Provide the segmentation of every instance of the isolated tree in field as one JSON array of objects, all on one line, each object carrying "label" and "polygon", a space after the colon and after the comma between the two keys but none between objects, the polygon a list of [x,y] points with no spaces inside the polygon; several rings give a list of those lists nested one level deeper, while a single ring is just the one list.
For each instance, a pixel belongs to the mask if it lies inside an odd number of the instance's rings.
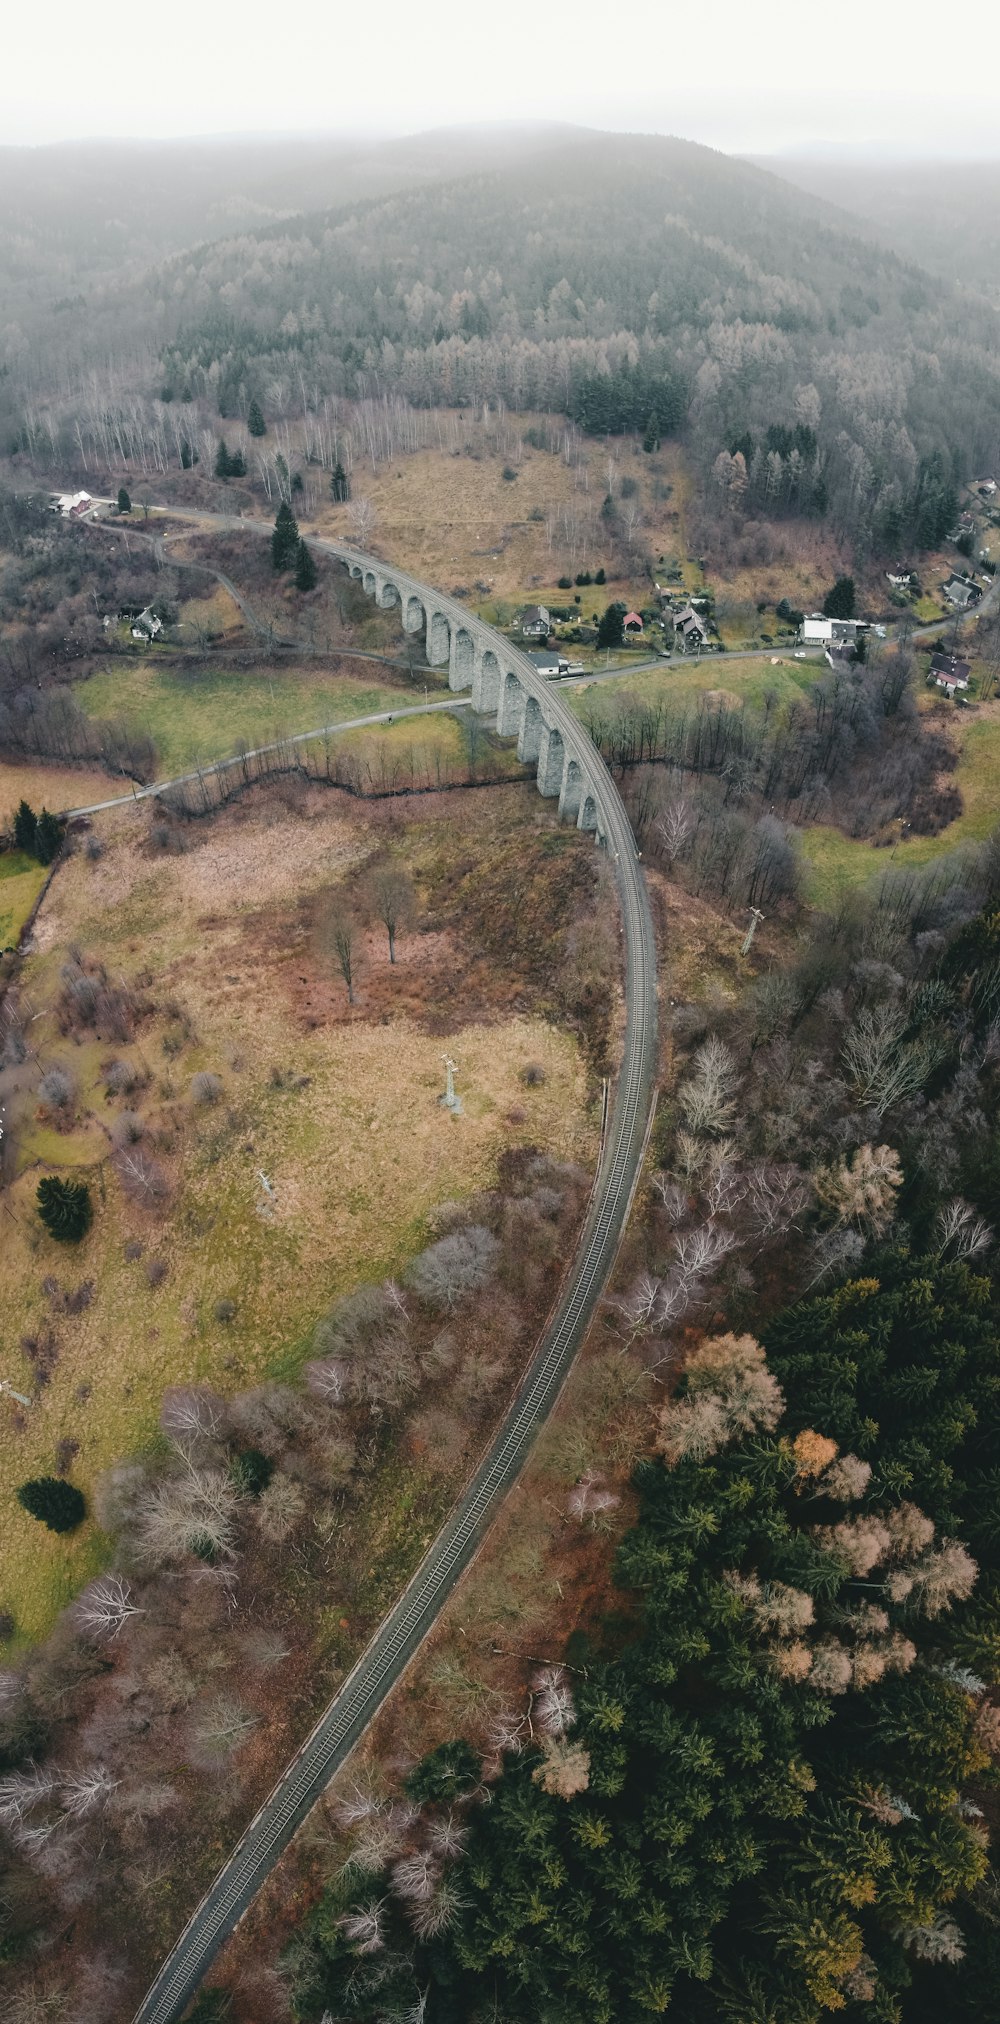
[{"label": "isolated tree in field", "polygon": [[22,1508],[52,1531],[58,1533],[68,1532],[80,1524],[85,1516],[86,1506],[82,1493],[76,1488],[60,1478],[48,1476],[30,1480],[21,1485],[16,1492],[17,1500]]},{"label": "isolated tree in field", "polygon": [[388,939],[390,963],[394,963],[396,936],[400,928],[407,925],[412,916],[414,897],[412,882],[404,872],[388,867],[376,873],[372,886],[372,902],[375,913],[385,926]]},{"label": "isolated tree in field", "polygon": [[654,411],[648,419],[643,440],[643,449],[645,453],[650,454],[656,451],[660,446],[661,436],[659,418]]},{"label": "isolated tree in field", "polygon": [[37,826],[37,817],[26,799],[22,799],[15,814],[13,832],[15,847],[33,855],[34,851]]},{"label": "isolated tree in field", "polygon": [[52,863],[62,844],[62,829],[57,817],[43,808],[37,822],[34,843],[34,853],[40,864],[45,865]]},{"label": "isolated tree in field", "polygon": [[342,464],[338,459],[331,478],[331,490],[334,501],[340,503],[346,502],[350,496],[349,480]]},{"label": "isolated tree in field", "polygon": [[295,584],[298,592],[307,593],[314,589],[318,580],[315,562],[305,541],[299,538],[296,555]]},{"label": "isolated tree in field", "polygon": [[272,561],[275,571],[281,572],[293,566],[297,558],[299,543],[299,533],[297,523],[290,507],[286,501],[282,501],[278,508],[271,546]]},{"label": "isolated tree in field", "polygon": [[266,422],[261,408],[257,400],[253,399],[250,404],[247,419],[247,425],[250,435],[256,438],[262,438],[266,433]]},{"label": "isolated tree in field", "polygon": [[86,1183],[69,1181],[53,1176],[45,1176],[38,1184],[36,1199],[39,1216],[51,1236],[62,1242],[79,1242],[87,1232],[92,1219],[92,1206],[89,1188]]},{"label": "isolated tree in field", "polygon": [[225,439],[220,439],[218,446],[214,470],[215,476],[221,479],[229,478],[231,462],[230,456]]},{"label": "isolated tree in field", "polygon": [[626,614],[626,607],[623,603],[615,601],[607,607],[599,623],[597,638],[597,645],[601,648],[619,648],[624,642],[624,621]]},{"label": "isolated tree in field", "polygon": [[347,989],[349,1005],[355,1004],[354,987],[356,964],[357,924],[351,913],[341,909],[331,916],[328,927],[328,940],[330,949],[335,958]]},{"label": "isolated tree in field", "polygon": [[823,615],[833,618],[849,619],[855,616],[856,599],[854,578],[842,577],[836,581],[833,587],[824,600]]},{"label": "isolated tree in field", "polygon": [[131,512],[131,501],[130,496],[126,488],[123,486],[119,488],[117,499],[117,507],[120,514],[127,514]]}]

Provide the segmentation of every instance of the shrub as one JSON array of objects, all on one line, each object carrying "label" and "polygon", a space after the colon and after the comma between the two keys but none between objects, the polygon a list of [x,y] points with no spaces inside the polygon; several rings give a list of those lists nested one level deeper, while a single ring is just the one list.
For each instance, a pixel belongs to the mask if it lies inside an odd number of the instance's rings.
[{"label": "shrub", "polygon": [[216,1301],[213,1308],[213,1316],[217,1322],[226,1324],[234,1320],[237,1310],[236,1304],[231,1298],[223,1297]]},{"label": "shrub", "polygon": [[141,1079],[139,1070],[132,1064],[124,1060],[113,1060],[104,1073],[104,1084],[106,1093],[110,1096],[128,1095],[137,1087]]},{"label": "shrub", "polygon": [[453,1802],[476,1788],[480,1782],[481,1769],[479,1756],[466,1741],[459,1739],[443,1743],[424,1757],[405,1781],[406,1794],[418,1804]]},{"label": "shrub", "polygon": [[486,1283],[494,1272],[500,1247],[497,1238],[484,1227],[475,1225],[464,1231],[447,1236],[427,1249],[414,1260],[408,1275],[410,1283],[418,1295],[432,1306],[449,1308]]},{"label": "shrub", "polygon": [[118,1117],[113,1128],[113,1138],[117,1146],[125,1147],[135,1145],[143,1138],[145,1130],[145,1121],[139,1113],[131,1110],[125,1110]]},{"label": "shrub", "polygon": [[71,1104],[74,1094],[74,1082],[69,1072],[60,1067],[53,1067],[44,1074],[39,1085],[39,1095],[43,1103],[51,1109],[66,1110]]},{"label": "shrub", "polygon": [[46,1176],[39,1182],[36,1194],[36,1201],[40,1218],[48,1231],[59,1242],[79,1242],[87,1232],[92,1219],[92,1206],[89,1188],[86,1183],[66,1181],[53,1176]]},{"label": "shrub", "polygon": [[572,579],[568,576],[563,576],[558,579],[558,587],[561,589],[573,589]]},{"label": "shrub", "polygon": [[97,862],[104,855],[104,846],[102,840],[93,834],[89,834],[86,839],[84,845],[84,855],[89,862]]},{"label": "shrub", "polygon": [[520,1078],[524,1086],[531,1088],[543,1085],[546,1081],[546,1073],[542,1065],[531,1061],[522,1069]]},{"label": "shrub", "polygon": [[213,1105],[220,1099],[223,1086],[220,1076],[208,1071],[200,1071],[193,1076],[191,1083],[191,1094],[193,1102],[197,1105],[205,1107]]},{"label": "shrub", "polygon": [[502,477],[504,481],[509,482],[515,481],[518,475],[517,471],[508,465],[504,465],[502,472]]},{"label": "shrub", "polygon": [[236,1454],[231,1466],[231,1476],[237,1490],[255,1498],[259,1497],[269,1484],[274,1472],[274,1462],[258,1448],[250,1447]]},{"label": "shrub", "polygon": [[152,1258],[146,1263],[145,1274],[148,1285],[154,1289],[160,1285],[167,1276],[168,1268],[165,1260],[158,1258]]},{"label": "shrub", "polygon": [[78,1489],[59,1478],[47,1476],[27,1481],[16,1492],[17,1500],[22,1508],[53,1532],[62,1533],[75,1529],[85,1517],[86,1509],[84,1497]]}]

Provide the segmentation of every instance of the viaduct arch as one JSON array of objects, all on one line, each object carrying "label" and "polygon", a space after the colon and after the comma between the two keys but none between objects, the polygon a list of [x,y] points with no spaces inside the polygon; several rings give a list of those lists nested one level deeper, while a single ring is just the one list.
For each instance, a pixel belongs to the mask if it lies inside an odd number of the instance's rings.
[{"label": "viaduct arch", "polygon": [[459,603],[366,554],[321,539],[313,544],[338,558],[382,609],[400,607],[404,629],[413,632],[425,626],[428,664],[447,668],[452,691],[472,689],[473,708],[495,718],[498,735],[517,739],[518,757],[525,763],[536,763],[538,791],[557,800],[560,816],[595,834],[601,844],[608,842],[601,809],[608,790],[607,774],[590,740],[559,695],[521,651]]}]

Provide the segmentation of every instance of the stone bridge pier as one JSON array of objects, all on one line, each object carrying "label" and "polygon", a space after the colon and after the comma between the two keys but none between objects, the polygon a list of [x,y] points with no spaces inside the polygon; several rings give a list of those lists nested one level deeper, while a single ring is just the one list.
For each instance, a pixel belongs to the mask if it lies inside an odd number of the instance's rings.
[{"label": "stone bridge pier", "polygon": [[572,735],[563,705],[550,704],[543,683],[522,656],[482,621],[408,578],[376,565],[373,560],[349,553],[343,557],[350,574],[383,609],[400,608],[402,626],[407,633],[425,632],[427,662],[433,667],[447,667],[451,691],[472,690],[472,709],[481,714],[495,716],[498,736],[517,739],[517,755],[523,764],[536,765],[538,793],[558,799],[559,816],[604,840],[599,807],[599,791],[585,759],[570,750]]}]

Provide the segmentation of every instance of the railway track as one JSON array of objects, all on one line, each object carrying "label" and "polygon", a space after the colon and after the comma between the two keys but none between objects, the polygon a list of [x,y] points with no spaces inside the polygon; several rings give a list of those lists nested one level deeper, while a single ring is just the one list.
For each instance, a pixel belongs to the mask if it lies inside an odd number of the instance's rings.
[{"label": "railway track", "polygon": [[[584,756],[619,894],[624,942],[626,1015],[622,1061],[593,1197],[562,1296],[500,1428],[459,1501],[408,1584],[337,1693],[244,1832],[229,1858],[193,1913],[136,2012],[134,2024],[177,2024],[212,1962],[330,1780],[363,1734],[428,1634],[483,1539],[558,1398],[612,1268],[640,1172],[652,1101],[657,1042],[655,951],[647,895],[629,820],[617,790],[578,720],[526,662],[525,682],[545,697],[546,711],[560,723],[571,749]],[[246,531],[269,532],[261,523],[241,522]]]}]

